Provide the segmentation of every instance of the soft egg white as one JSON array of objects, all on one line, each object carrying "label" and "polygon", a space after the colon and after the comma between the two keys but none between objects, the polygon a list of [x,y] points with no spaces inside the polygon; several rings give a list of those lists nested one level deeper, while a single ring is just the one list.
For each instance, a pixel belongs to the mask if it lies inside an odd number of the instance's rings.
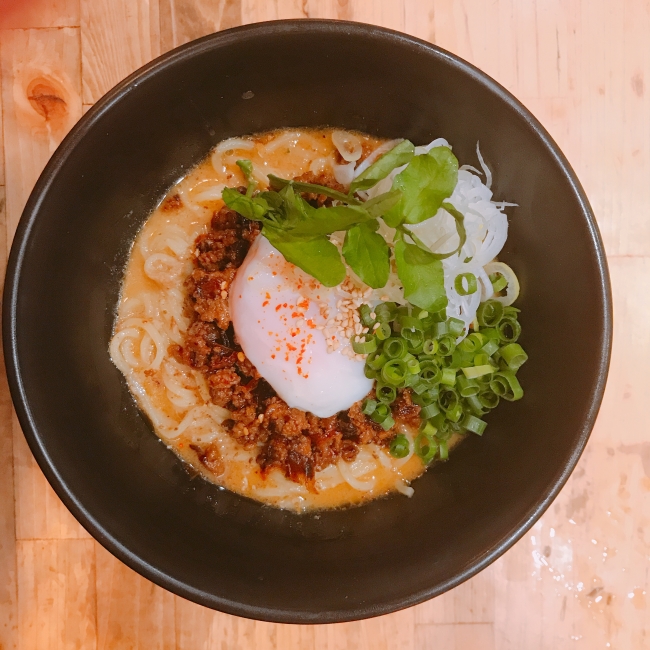
[{"label": "soft egg white", "polygon": [[350,358],[338,351],[328,353],[325,337],[321,328],[325,321],[319,306],[331,300],[331,293],[315,280],[290,263],[261,234],[253,244],[230,289],[230,311],[235,332],[243,351],[259,372],[289,406],[310,412],[320,417],[329,417],[349,408],[353,403],[363,398],[372,388],[373,382],[364,376],[364,362]]}]

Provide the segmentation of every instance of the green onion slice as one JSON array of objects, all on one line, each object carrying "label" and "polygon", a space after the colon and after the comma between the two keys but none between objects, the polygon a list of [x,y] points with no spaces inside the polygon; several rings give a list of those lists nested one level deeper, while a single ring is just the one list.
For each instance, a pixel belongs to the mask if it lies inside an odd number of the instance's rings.
[{"label": "green onion slice", "polygon": [[391,359],[381,368],[381,378],[387,383],[393,386],[398,386],[403,383],[408,373],[407,363],[402,359]]},{"label": "green onion slice", "polygon": [[521,326],[516,318],[509,315],[504,317],[498,325],[498,329],[501,341],[504,343],[513,343],[517,341],[521,333]]},{"label": "green onion slice", "polygon": [[397,304],[393,302],[384,302],[377,305],[374,309],[376,316],[377,321],[383,323],[387,323],[394,320],[397,313]]},{"label": "green onion slice", "polygon": [[499,342],[493,339],[489,339],[481,349],[481,352],[490,358],[499,348]]},{"label": "green onion slice", "polygon": [[436,403],[432,403],[422,407],[420,411],[420,417],[424,420],[428,420],[434,417],[440,413],[440,409]]},{"label": "green onion slice", "polygon": [[403,358],[408,352],[406,343],[403,338],[391,337],[384,342],[383,347],[383,351],[389,359],[394,359]]},{"label": "green onion slice", "polygon": [[435,457],[438,451],[439,443],[433,435],[421,431],[415,439],[414,448],[415,454],[426,464],[430,463]]},{"label": "green onion slice", "polygon": [[486,390],[482,390],[478,395],[478,399],[482,407],[488,409],[494,409],[499,403],[500,399],[498,395],[490,389]]},{"label": "green onion slice", "polygon": [[489,278],[493,288],[494,294],[498,293],[504,289],[505,289],[508,284],[508,280],[504,276],[499,273],[494,273],[489,275]]},{"label": "green onion slice", "polygon": [[372,309],[369,305],[365,304],[361,304],[358,311],[359,313],[360,319],[364,327],[371,327],[375,324],[375,319],[371,317]]},{"label": "green onion slice", "polygon": [[452,354],[456,347],[455,341],[455,337],[450,334],[444,334],[438,341],[438,351],[440,355],[444,356],[448,356]]},{"label": "green onion slice", "polygon": [[454,408],[459,402],[459,397],[457,392],[453,388],[443,387],[440,391],[438,401],[441,408],[445,413]]},{"label": "green onion slice", "polygon": [[495,372],[495,369],[492,365],[486,364],[484,365],[467,367],[461,368],[464,375],[467,379],[476,379],[485,375],[491,374]]},{"label": "green onion slice", "polygon": [[381,323],[379,327],[375,328],[374,334],[378,340],[383,341],[387,339],[391,336],[392,332],[390,325],[387,323]]},{"label": "green onion slice", "polygon": [[403,434],[399,434],[391,441],[389,449],[391,456],[398,459],[405,458],[409,454],[410,448],[410,443],[407,437]]},{"label": "green onion slice", "polygon": [[464,374],[460,374],[457,379],[457,384],[459,392],[462,397],[468,397],[477,395],[479,391],[479,385],[475,380],[467,378]]},{"label": "green onion slice", "polygon": [[359,341],[353,340],[357,337],[352,337],[351,344],[353,349],[356,354],[369,354],[375,352],[377,349],[377,342],[375,338],[371,336],[365,334],[365,340]]},{"label": "green onion slice", "polygon": [[461,424],[464,428],[478,435],[482,435],[485,430],[487,423],[479,418],[471,414],[467,414],[463,420]]},{"label": "green onion slice", "polygon": [[456,369],[452,367],[449,368],[445,368],[442,370],[442,374],[440,382],[445,385],[452,387],[456,384]]},{"label": "green onion slice", "polygon": [[397,390],[395,386],[378,381],[375,388],[375,391],[378,401],[385,404],[390,404],[396,400],[397,396]]},{"label": "green onion slice", "polygon": [[455,278],[454,287],[457,293],[462,296],[470,295],[476,293],[478,286],[476,276],[472,273],[464,273],[459,275]]},{"label": "green onion slice", "polygon": [[483,334],[479,333],[471,333],[460,343],[458,347],[465,352],[474,353],[481,349],[487,340]]},{"label": "green onion slice", "polygon": [[488,300],[485,302],[480,304],[476,314],[481,327],[496,327],[502,319],[504,312],[504,306],[499,302],[495,300]]},{"label": "green onion slice", "polygon": [[368,356],[366,360],[366,366],[367,366],[375,370],[380,370],[383,366],[388,360],[388,357],[384,354],[378,351]]},{"label": "green onion slice", "polygon": [[443,440],[439,440],[439,450],[440,460],[444,460],[443,461],[448,459],[448,445],[447,441]]},{"label": "green onion slice", "polygon": [[377,406],[377,401],[370,399],[366,399],[362,404],[362,412],[366,415],[371,415],[375,410]]},{"label": "green onion slice", "polygon": [[523,390],[519,382],[513,372],[509,370],[504,370],[495,374],[490,383],[490,387],[495,394],[509,401],[515,401],[521,399],[523,396]]},{"label": "green onion slice", "polygon": [[515,372],[527,361],[528,356],[520,345],[516,343],[511,343],[504,346],[499,350],[501,358],[505,361],[511,371]]},{"label": "green onion slice", "polygon": [[478,396],[476,395],[472,395],[465,398],[466,403],[470,410],[475,416],[479,417],[485,414],[485,410]]}]

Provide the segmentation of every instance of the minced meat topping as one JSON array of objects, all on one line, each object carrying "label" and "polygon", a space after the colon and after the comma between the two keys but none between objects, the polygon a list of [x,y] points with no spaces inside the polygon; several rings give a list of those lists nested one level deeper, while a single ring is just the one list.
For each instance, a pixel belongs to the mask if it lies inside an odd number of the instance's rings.
[{"label": "minced meat topping", "polygon": [[[225,207],[213,214],[210,230],[196,239],[193,271],[186,280],[186,311],[191,323],[182,346],[172,346],[170,352],[179,360],[202,372],[206,378],[213,403],[230,410],[231,416],[223,423],[230,435],[245,448],[258,450],[257,461],[264,475],[274,468],[280,469],[286,477],[313,490],[315,473],[342,459],[349,462],[355,459],[361,445],[372,443],[387,446],[396,434],[395,428],[387,431],[362,413],[360,401],[349,409],[326,419],[288,406],[261,376],[242,351],[230,320],[228,294],[230,286],[252,243],[259,234],[260,225]],[[410,389],[406,389],[392,406],[395,423],[419,424],[419,407],[411,402]],[[210,470],[218,464],[199,446],[195,451],[200,461]],[[322,197],[304,197],[318,205]]]}]

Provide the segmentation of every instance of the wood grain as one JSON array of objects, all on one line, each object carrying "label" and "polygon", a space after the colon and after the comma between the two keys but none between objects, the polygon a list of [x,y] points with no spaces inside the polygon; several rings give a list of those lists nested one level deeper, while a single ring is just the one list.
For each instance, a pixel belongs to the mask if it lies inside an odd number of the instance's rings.
[{"label": "wood grain", "polygon": [[[83,77],[83,103],[92,104],[125,77],[160,54],[160,25],[157,0],[149,2],[134,2],[130,0],[81,0],[81,34]],[[115,33],[121,35],[119,42],[114,37]]]},{"label": "wood grain", "polygon": [[550,650],[610,648],[640,650],[649,646],[650,622],[648,559],[650,553],[650,432],[645,424],[650,385],[644,374],[650,362],[650,300],[645,296],[650,282],[650,201],[646,189],[650,165],[650,0],[357,0],[23,0],[9,13],[0,0],[0,153],[0,268],[29,192],[50,155],[73,123],[110,87],[158,54],[214,31],[257,21],[290,18],[333,18],[368,22],[404,31],[444,47],[482,68],[524,102],[544,124],[575,168],[594,207],[607,248],[615,298],[614,355],[605,400],[587,451],[561,494],[531,532],[490,568],[442,597],[396,614],[361,622],[323,626],[286,626],[250,621],[214,612],[169,594],[128,569],[87,536],[55,496],[34,461],[10,409],[6,384],[0,384],[0,649],[40,650],[53,648],[199,650],[431,650]]},{"label": "wood grain", "polygon": [[160,24],[161,46],[164,52],[195,39],[217,31],[237,26],[242,24],[242,0],[160,0]]},{"label": "wood grain", "polygon": [[61,648],[96,648],[96,617],[95,610],[96,594],[94,564],[94,542],[90,540],[31,540],[19,542],[17,549],[18,571],[18,621],[19,647],[43,650],[55,650]]}]

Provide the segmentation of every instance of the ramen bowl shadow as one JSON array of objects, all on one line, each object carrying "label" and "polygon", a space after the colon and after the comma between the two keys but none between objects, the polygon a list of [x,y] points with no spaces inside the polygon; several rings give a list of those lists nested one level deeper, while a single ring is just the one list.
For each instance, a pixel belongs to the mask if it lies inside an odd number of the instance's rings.
[{"label": "ramen bowl shadow", "polygon": [[[602,245],[589,204],[572,169],[544,129],[506,90],[472,66],[434,46],[395,32],[358,24],[324,21],[287,21],[248,26],[213,35],[181,47],[135,73],[105,96],[85,115],[54,154],[29,199],[15,237],[5,286],[4,345],[12,394],[26,438],[45,475],[70,511],[101,544],[132,568],[167,589],[209,607],[242,616],[278,622],[323,623],[363,618],[390,612],[441,594],[483,569],[522,536],[549,505],[571,473],[587,441],[601,401],[609,362],[612,321],[609,279]],[[460,163],[476,164],[476,142],[493,172],[495,198],[516,202],[502,259],[518,270],[523,341],[530,359],[519,374],[527,395],[520,402],[502,404],[490,417],[485,436],[468,438],[451,456],[415,482],[413,498],[395,495],[356,508],[300,515],[263,506],[194,477],[153,433],[107,353],[124,265],[136,233],[168,188],[224,138],[281,127],[337,125],[389,138],[406,137],[418,144],[442,135],[452,143]]]}]

